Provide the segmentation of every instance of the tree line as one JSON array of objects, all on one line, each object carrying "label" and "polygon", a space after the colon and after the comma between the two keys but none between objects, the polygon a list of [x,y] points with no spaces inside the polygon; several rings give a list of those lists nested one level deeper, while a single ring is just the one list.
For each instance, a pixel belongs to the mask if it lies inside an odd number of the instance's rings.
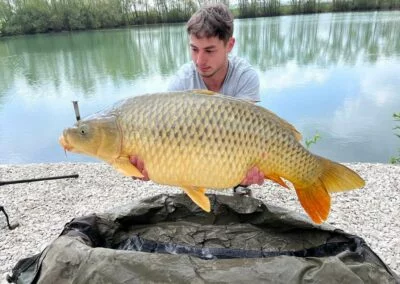
[{"label": "tree line", "polygon": [[[123,27],[122,26],[164,23],[185,22],[202,4],[222,1],[196,0],[87,0],[0,0],[0,36],[11,35],[95,29]],[[311,13],[338,11],[383,10],[400,9],[400,0],[333,0],[329,2],[321,0],[291,0],[284,4],[279,0],[238,0],[234,5],[228,0],[223,1],[229,6],[236,18],[275,16],[288,14]]]}]

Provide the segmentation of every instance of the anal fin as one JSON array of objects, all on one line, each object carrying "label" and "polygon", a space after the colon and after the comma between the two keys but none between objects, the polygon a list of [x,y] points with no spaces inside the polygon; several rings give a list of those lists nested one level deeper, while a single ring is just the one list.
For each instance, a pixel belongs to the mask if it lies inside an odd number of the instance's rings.
[{"label": "anal fin", "polygon": [[290,189],[287,185],[282,179],[280,176],[271,174],[269,174],[264,177],[268,179],[269,179],[288,189]]},{"label": "anal fin", "polygon": [[206,190],[205,188],[187,187],[182,187],[183,191],[190,197],[193,202],[197,204],[200,208],[207,212],[211,212],[211,207],[209,198],[205,195]]}]

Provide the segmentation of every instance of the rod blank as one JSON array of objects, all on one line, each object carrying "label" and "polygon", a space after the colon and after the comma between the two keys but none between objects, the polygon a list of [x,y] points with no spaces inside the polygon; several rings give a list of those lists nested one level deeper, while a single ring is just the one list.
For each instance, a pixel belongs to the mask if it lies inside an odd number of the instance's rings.
[{"label": "rod blank", "polygon": [[75,113],[76,117],[76,120],[79,121],[81,119],[79,110],[78,101],[72,101],[73,103]]},{"label": "rod blank", "polygon": [[40,181],[51,180],[69,178],[78,178],[79,176],[78,174],[74,174],[72,175],[56,176],[52,177],[38,178],[30,179],[26,179],[10,181],[0,181],[0,186],[11,184],[24,183]]}]

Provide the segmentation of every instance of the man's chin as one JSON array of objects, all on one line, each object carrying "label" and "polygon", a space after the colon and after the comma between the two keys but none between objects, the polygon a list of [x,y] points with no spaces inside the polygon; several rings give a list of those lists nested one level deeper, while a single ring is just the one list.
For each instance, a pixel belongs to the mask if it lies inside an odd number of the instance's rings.
[{"label": "man's chin", "polygon": [[216,72],[204,72],[198,71],[201,76],[201,77],[205,78],[209,78],[213,76],[215,73]]}]

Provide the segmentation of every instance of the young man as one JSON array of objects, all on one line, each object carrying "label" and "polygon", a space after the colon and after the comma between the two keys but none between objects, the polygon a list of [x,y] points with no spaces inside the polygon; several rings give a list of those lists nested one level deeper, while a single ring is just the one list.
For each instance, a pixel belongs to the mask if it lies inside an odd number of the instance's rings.
[{"label": "young man", "polygon": [[[233,36],[233,16],[228,7],[223,4],[212,4],[199,9],[189,20],[187,24],[187,32],[189,36],[189,43],[192,62],[183,65],[178,72],[172,79],[168,87],[168,91],[175,91],[193,89],[206,89],[226,95],[256,102],[260,102],[259,89],[259,79],[256,72],[247,61],[238,57],[229,55],[235,44],[235,39]],[[239,185],[234,188],[234,192],[241,195],[251,195],[251,191],[246,186],[253,184],[262,184],[264,180],[264,174],[255,169],[250,171],[244,180]]]},{"label": "young man", "polygon": [[[168,91],[176,91],[194,89],[206,89],[226,95],[248,100],[252,102],[256,102],[260,101],[259,92],[259,80],[256,71],[244,60],[238,57],[228,56],[234,46],[235,40],[233,36],[233,16],[227,7],[222,4],[215,4],[206,6],[197,11],[190,19],[187,24],[187,31],[189,35],[189,41],[191,52],[192,62],[183,65],[176,75],[169,84]],[[264,175],[259,170],[254,168],[247,175],[240,185],[234,187],[234,192],[241,195],[251,195],[251,191],[246,186],[253,184],[262,184],[264,180]],[[145,176],[141,179],[145,181],[149,180],[143,161],[136,157],[131,157],[131,163],[137,167],[140,172]]]},{"label": "young man", "polygon": [[189,42],[192,61],[182,66],[178,72],[172,79],[168,87],[168,91],[174,91],[192,89],[206,89],[224,94],[228,96],[236,97],[254,102],[260,101],[259,92],[259,80],[256,72],[246,60],[233,56],[228,56],[235,44],[235,39],[233,36],[233,16],[228,7],[223,4],[214,4],[205,6],[197,11],[189,20],[187,24],[187,30],[189,37]]}]

